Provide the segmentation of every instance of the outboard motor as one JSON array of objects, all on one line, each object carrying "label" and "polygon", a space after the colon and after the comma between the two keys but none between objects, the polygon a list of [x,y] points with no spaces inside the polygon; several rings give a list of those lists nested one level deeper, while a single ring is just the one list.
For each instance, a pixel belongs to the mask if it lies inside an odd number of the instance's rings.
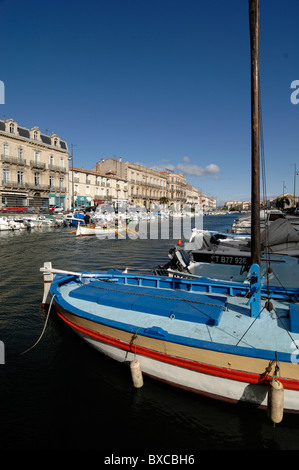
[{"label": "outboard motor", "polygon": [[190,262],[190,260],[189,256],[185,250],[177,250],[176,248],[172,248],[169,252],[169,256],[171,257],[171,260],[163,266],[159,266],[155,268],[154,269],[153,271],[155,275],[163,275],[168,276],[168,269],[169,269],[177,271],[189,273],[188,266]]},{"label": "outboard motor", "polygon": [[219,240],[228,238],[227,237],[226,235],[220,234],[215,234],[211,236],[210,241],[212,244],[219,245],[220,241]]}]

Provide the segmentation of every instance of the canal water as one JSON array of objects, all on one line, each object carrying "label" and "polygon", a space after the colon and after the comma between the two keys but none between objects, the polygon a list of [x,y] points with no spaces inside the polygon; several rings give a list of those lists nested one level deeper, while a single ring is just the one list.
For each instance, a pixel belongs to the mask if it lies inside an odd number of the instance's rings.
[{"label": "canal water", "polygon": [[[133,389],[129,368],[102,355],[87,345],[51,312],[41,340],[31,349],[42,333],[47,315],[40,307],[43,290],[43,281],[40,269],[45,261],[51,261],[54,268],[78,271],[116,268],[133,270],[148,270],[167,261],[167,254],[177,241],[173,239],[132,239],[100,240],[95,237],[77,238],[66,228],[11,232],[0,232],[0,339],[5,345],[5,364],[0,364],[0,418],[0,450],[96,450],[99,456],[113,455],[135,455],[141,452],[149,453],[197,454],[206,450],[299,450],[299,417],[285,415],[282,422],[274,427],[266,413],[240,405],[232,405],[211,400],[144,377],[144,386],[140,389]],[[232,215],[220,216],[206,216],[203,220],[204,228],[225,231],[232,225]]]}]

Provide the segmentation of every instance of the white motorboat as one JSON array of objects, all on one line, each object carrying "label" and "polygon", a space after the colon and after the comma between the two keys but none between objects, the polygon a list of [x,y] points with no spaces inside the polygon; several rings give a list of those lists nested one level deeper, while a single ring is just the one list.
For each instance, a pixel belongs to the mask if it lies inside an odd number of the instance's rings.
[{"label": "white motorboat", "polygon": [[[251,215],[247,214],[237,218],[234,220],[231,229],[231,233],[242,234],[251,234]],[[260,210],[260,224],[261,230],[263,229],[272,222],[280,218],[285,218],[284,214],[279,210]]]}]

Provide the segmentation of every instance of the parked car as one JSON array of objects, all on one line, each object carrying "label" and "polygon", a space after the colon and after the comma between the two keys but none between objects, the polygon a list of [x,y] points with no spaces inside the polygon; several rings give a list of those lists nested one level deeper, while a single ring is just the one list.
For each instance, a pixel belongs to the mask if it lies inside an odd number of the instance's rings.
[{"label": "parked car", "polygon": [[53,212],[55,213],[64,212],[64,208],[62,207],[55,207]]},{"label": "parked car", "polygon": [[28,212],[28,208],[25,206],[19,206],[21,207],[13,206],[2,206],[1,211],[2,212],[6,213],[8,212],[12,212],[21,213]]},{"label": "parked car", "polygon": [[64,211],[64,208],[63,207],[51,206],[49,208],[49,213],[53,213],[62,212]]}]

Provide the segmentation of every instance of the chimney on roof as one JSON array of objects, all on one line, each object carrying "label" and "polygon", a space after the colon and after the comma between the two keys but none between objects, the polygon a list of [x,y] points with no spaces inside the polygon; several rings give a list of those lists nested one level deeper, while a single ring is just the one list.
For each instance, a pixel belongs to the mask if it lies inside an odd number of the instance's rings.
[{"label": "chimney on roof", "polygon": [[122,162],[122,157],[120,155],[119,160],[119,162]]}]

